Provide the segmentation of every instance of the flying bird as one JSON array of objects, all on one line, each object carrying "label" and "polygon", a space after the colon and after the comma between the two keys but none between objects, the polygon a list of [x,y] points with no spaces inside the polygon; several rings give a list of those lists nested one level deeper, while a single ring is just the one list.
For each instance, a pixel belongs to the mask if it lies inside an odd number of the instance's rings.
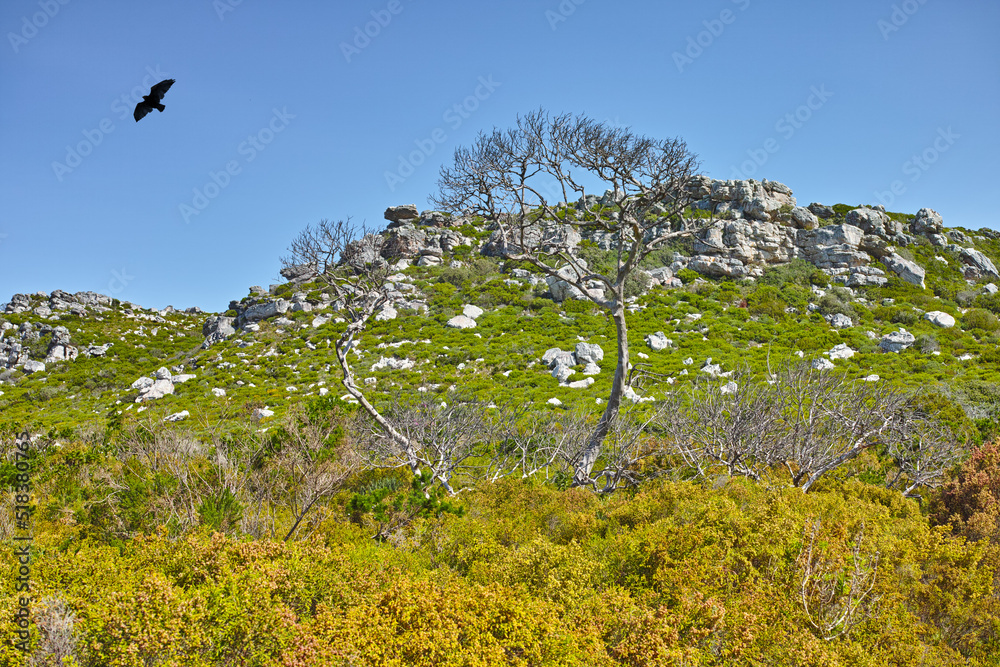
[{"label": "flying bird", "polygon": [[165,94],[176,81],[173,79],[166,79],[156,84],[152,87],[149,95],[143,97],[143,100],[136,105],[134,112],[135,121],[137,122],[151,112],[154,108],[161,112],[166,108],[161,102]]}]

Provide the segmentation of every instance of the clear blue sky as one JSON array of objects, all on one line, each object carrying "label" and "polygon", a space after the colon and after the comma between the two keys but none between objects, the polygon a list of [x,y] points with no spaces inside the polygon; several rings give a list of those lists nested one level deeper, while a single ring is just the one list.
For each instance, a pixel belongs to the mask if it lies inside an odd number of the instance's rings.
[{"label": "clear blue sky", "polygon": [[[937,209],[948,226],[1000,228],[996,202],[1000,180],[1000,4],[992,0],[844,0],[833,2],[730,0],[679,2],[577,0],[472,2],[413,0],[368,0],[357,2],[246,0],[5,0],[0,7],[0,194],[0,303],[16,292],[95,290],[146,306],[223,310],[251,285],[275,282],[288,243],[307,223],[348,217],[381,227],[386,206],[410,203],[428,209],[440,166],[481,131],[510,126],[518,115],[540,106],[554,112],[579,112],[656,137],[683,137],[713,178],[755,177],[789,184],[800,203],[886,203],[889,210]],[[165,98],[166,111],[132,121],[133,93],[162,78],[178,80]]]}]

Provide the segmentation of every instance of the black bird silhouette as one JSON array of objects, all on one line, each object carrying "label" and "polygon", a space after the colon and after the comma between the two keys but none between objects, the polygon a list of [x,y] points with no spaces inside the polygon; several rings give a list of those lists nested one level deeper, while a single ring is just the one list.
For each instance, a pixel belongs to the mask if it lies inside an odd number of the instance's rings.
[{"label": "black bird silhouette", "polygon": [[161,112],[166,108],[160,103],[164,95],[175,82],[175,79],[166,79],[156,84],[152,87],[149,95],[143,97],[143,101],[139,102],[136,106],[134,112],[135,121],[137,122],[151,112],[154,108]]}]

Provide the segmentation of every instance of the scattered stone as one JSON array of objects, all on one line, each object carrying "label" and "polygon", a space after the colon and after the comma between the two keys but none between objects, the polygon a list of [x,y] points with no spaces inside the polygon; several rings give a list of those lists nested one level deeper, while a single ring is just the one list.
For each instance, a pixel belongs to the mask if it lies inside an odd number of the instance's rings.
[{"label": "scattered stone", "polygon": [[388,368],[391,370],[407,370],[413,368],[415,364],[414,360],[404,359],[380,357],[380,359],[371,366],[370,371],[376,371]]},{"label": "scattered stone", "polygon": [[482,309],[474,305],[468,304],[463,307],[463,315],[468,318],[475,320],[484,313],[483,309]]},{"label": "scattered stone", "polygon": [[588,377],[583,380],[576,381],[568,383],[565,386],[569,388],[576,389],[584,389],[589,387],[594,384],[595,381],[593,377]]},{"label": "scattered stone", "polygon": [[596,364],[604,359],[604,351],[599,345],[580,342],[575,347],[575,358],[577,364]]},{"label": "scattered stone", "polygon": [[833,347],[827,354],[831,360],[852,358],[856,353],[856,351],[849,347],[849,345],[844,342]]},{"label": "scattered stone", "polygon": [[937,326],[944,328],[950,328],[955,326],[956,322],[955,318],[949,314],[941,311],[931,311],[924,314],[924,318]]},{"label": "scattered stone", "polygon": [[869,382],[876,382],[880,380],[880,376],[876,374],[870,374],[864,378],[864,381]]},{"label": "scattered stone", "polygon": [[574,375],[576,371],[566,365],[561,364],[557,364],[550,374],[561,383],[565,383],[570,376]]},{"label": "scattered stone", "polygon": [[562,402],[557,398],[554,398],[554,397],[547,400],[546,403],[554,406],[558,406],[562,405]]},{"label": "scattered stone", "polygon": [[391,305],[393,304],[387,302],[383,305],[381,310],[375,314],[374,320],[378,321],[388,321],[396,319],[398,314],[396,309]]},{"label": "scattered stone", "polygon": [[476,321],[465,315],[458,315],[448,320],[447,325],[448,327],[462,329],[470,329],[476,327]]},{"label": "scattered stone", "polygon": [[648,335],[644,338],[652,351],[661,351],[673,346],[673,342],[661,331],[652,334]]},{"label": "scattered stone", "polygon": [[224,389],[220,388],[214,388],[211,390],[215,397],[224,397],[226,396],[226,392]]},{"label": "scattered stone", "polygon": [[39,361],[33,360],[29,360],[23,363],[23,371],[28,374],[32,374],[38,372],[43,372],[47,369],[45,363]]},{"label": "scattered stone", "polygon": [[893,332],[882,337],[880,344],[880,348],[885,352],[899,353],[912,345],[916,341],[915,336],[901,328],[898,332]]},{"label": "scattered stone", "polygon": [[588,362],[584,368],[582,372],[583,375],[596,375],[601,372],[601,368],[596,363],[592,362]]},{"label": "scattered stone", "polygon": [[252,417],[258,420],[265,418],[274,416],[275,412],[269,409],[265,406],[264,408],[258,408],[254,409],[252,413]]},{"label": "scattered stone", "polygon": [[811,365],[813,369],[823,371],[830,370],[836,367],[834,365],[829,359],[818,358],[820,359],[814,359]]},{"label": "scattered stone", "polygon": [[183,409],[183,411],[176,413],[171,414],[164,418],[163,422],[175,422],[180,421],[190,416],[189,411]]},{"label": "scattered stone", "polygon": [[849,328],[853,326],[853,320],[848,316],[841,313],[836,313],[829,317],[828,319],[831,326],[837,329]]},{"label": "scattered stone", "polygon": [[720,393],[724,395],[734,393],[738,391],[738,384],[734,381],[730,381],[720,387]]}]

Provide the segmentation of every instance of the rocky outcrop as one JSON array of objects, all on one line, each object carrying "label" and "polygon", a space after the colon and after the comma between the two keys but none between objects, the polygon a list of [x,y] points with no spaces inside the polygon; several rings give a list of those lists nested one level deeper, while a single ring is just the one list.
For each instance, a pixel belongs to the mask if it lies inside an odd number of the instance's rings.
[{"label": "rocky outcrop", "polygon": [[882,258],[882,263],[905,281],[918,286],[924,287],[925,270],[914,262],[906,259],[896,254],[893,254]]}]

